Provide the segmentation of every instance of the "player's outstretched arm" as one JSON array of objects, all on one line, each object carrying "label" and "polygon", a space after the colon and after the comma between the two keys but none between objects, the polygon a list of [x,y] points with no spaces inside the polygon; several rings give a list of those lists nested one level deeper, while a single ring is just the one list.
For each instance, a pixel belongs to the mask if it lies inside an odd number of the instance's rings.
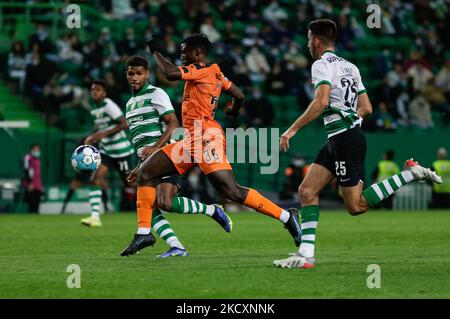
[{"label": "player's outstretched arm", "polygon": [[108,130],[104,131],[98,131],[89,136],[85,139],[85,144],[92,144],[97,142],[101,139],[114,134],[120,131],[125,130],[129,127],[124,117],[122,117],[124,116],[120,117],[117,124],[112,128]]},{"label": "player's outstretched arm", "polygon": [[229,89],[224,91],[226,94],[231,96],[232,100],[230,104],[228,104],[224,110],[225,115],[236,117],[239,113],[239,111],[242,106],[245,96],[241,89],[235,85],[233,84],[232,84]]},{"label": "player's outstretched arm", "polygon": [[173,63],[168,60],[160,53],[162,49],[162,45],[160,39],[154,38],[147,42],[147,45],[158,66],[169,81],[181,80],[182,76],[181,75],[181,71]]},{"label": "player's outstretched arm", "polygon": [[282,135],[280,139],[280,147],[282,151],[287,151],[289,147],[289,139],[293,137],[296,133],[299,130],[320,116],[323,111],[325,107],[329,105],[330,86],[326,84],[322,84],[317,88],[315,92],[315,96],[313,100],[305,111]]},{"label": "player's outstretched arm", "polygon": [[372,113],[372,106],[368,96],[367,93],[364,93],[358,96],[357,111],[358,116],[362,117],[360,118],[364,118],[366,117]]}]

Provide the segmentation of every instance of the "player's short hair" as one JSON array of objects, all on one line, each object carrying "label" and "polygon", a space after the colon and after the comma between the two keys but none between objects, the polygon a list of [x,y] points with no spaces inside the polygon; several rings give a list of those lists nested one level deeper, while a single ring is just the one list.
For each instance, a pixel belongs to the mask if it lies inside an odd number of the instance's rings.
[{"label": "player's short hair", "polygon": [[188,47],[201,50],[205,53],[207,54],[211,48],[211,43],[208,38],[205,34],[195,34],[185,38],[181,43],[185,43]]},{"label": "player's short hair", "polygon": [[96,80],[92,81],[91,87],[93,85],[97,85],[102,86],[106,93],[108,91],[107,88],[107,87],[106,83],[102,80]]},{"label": "player's short hair", "polygon": [[126,68],[131,67],[137,67],[141,66],[142,67],[146,70],[148,70],[148,63],[145,57],[136,55],[132,55],[134,56],[129,57],[126,62]]},{"label": "player's short hair", "polygon": [[336,40],[337,32],[337,27],[335,22],[329,19],[319,19],[313,21],[309,23],[308,28],[311,32],[313,36],[318,37],[320,37],[325,43],[330,44],[334,44]]}]

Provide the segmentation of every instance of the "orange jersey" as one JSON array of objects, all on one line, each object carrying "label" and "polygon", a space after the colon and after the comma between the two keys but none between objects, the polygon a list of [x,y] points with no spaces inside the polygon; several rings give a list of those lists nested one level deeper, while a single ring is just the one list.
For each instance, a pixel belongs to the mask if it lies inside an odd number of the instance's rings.
[{"label": "orange jersey", "polygon": [[227,90],[231,87],[232,82],[224,76],[217,64],[206,64],[196,63],[185,66],[179,66],[182,76],[182,80],[186,81],[183,94],[182,109],[182,115],[183,127],[189,130],[193,130],[194,120],[201,120],[204,128],[214,126],[221,127],[214,119],[218,101],[222,90]]}]

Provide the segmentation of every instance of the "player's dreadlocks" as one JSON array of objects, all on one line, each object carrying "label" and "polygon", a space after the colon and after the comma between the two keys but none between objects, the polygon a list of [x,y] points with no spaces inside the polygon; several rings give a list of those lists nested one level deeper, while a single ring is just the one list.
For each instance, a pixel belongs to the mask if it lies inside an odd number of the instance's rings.
[{"label": "player's dreadlocks", "polygon": [[185,38],[181,43],[185,43],[188,47],[192,48],[199,49],[202,51],[206,54],[208,53],[211,47],[211,43],[205,34],[196,34],[195,35],[189,36]]}]

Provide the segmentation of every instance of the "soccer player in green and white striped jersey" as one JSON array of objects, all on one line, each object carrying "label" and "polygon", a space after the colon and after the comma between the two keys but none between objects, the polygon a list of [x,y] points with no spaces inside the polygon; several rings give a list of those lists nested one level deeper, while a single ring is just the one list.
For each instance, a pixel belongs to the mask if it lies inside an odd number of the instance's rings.
[{"label": "soccer player in green and white striped jersey", "polygon": [[274,266],[290,268],[313,268],[315,263],[314,254],[316,235],[319,216],[319,193],[333,178],[337,178],[345,205],[350,214],[357,215],[365,212],[391,195],[402,186],[413,181],[426,181],[442,183],[442,179],[429,169],[423,167],[411,159],[406,161],[403,171],[363,190],[364,168],[366,149],[366,140],[360,127],[364,118],[372,112],[372,107],[362,81],[359,69],[352,63],[343,58],[338,56],[334,50],[337,30],[336,25],[333,21],[326,19],[321,19],[309,23],[308,44],[311,55],[316,60],[312,66],[312,80],[315,90],[315,97],[306,110],[280,138],[280,148],[285,151],[289,148],[289,140],[303,127],[322,114],[328,141],[320,151],[307,173],[299,188],[299,194],[302,206],[301,213],[301,225],[302,233],[299,251],[288,258],[274,261]]},{"label": "soccer player in green and white striped jersey", "polygon": [[100,205],[102,197],[102,188],[106,174],[111,169],[116,170],[120,175],[124,185],[128,185],[126,178],[131,171],[132,157],[134,150],[125,132],[127,124],[122,112],[117,104],[107,97],[107,90],[106,85],[103,81],[97,80],[91,84],[91,114],[94,118],[95,132],[86,138],[84,144],[99,144],[99,150],[102,156],[102,163],[91,178],[92,186],[89,194],[91,209],[91,216],[81,220],[82,224],[87,226],[96,227],[101,226],[100,215]]},{"label": "soccer player in green and white striped jersey", "polygon": [[[126,76],[132,90],[132,96],[126,104],[126,119],[131,135],[131,139],[142,162],[169,142],[174,129],[179,126],[173,107],[167,94],[160,88],[151,85],[147,82],[149,74],[147,61],[143,56],[131,56],[126,63]],[[219,205],[208,205],[183,197],[174,196],[179,191],[178,180],[178,175],[162,177],[157,188],[157,204],[160,210],[168,212],[203,214],[209,215],[227,231],[231,231],[230,225],[231,221]],[[153,214],[151,224],[145,209],[139,208],[141,192],[145,192],[145,187],[138,187],[138,230],[129,246],[120,255],[125,256],[133,254],[139,250],[154,243],[154,238],[150,231],[150,224],[159,235],[164,238],[171,248],[159,257],[186,256],[187,252],[178,240],[174,240],[175,236],[168,223],[157,209]]]}]

